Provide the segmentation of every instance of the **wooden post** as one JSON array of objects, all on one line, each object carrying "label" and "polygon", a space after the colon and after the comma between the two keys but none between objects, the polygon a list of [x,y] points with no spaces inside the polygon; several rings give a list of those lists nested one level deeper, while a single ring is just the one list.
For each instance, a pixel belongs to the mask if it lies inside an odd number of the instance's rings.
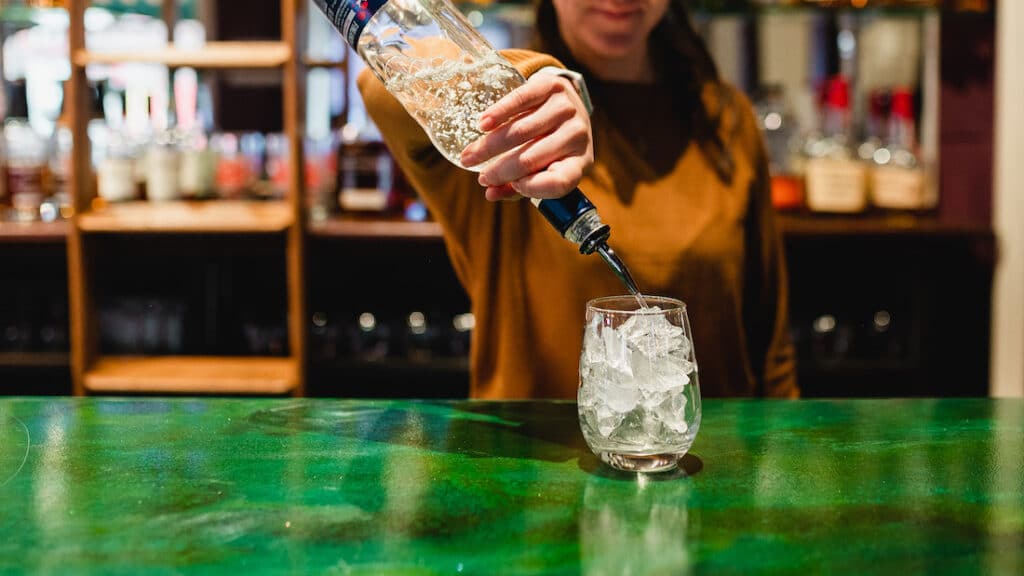
[{"label": "wooden post", "polygon": [[90,281],[90,259],[85,249],[87,241],[78,228],[78,216],[89,209],[93,195],[90,150],[87,129],[89,118],[89,100],[85,66],[74,64],[74,53],[85,48],[84,13],[88,0],[70,0],[68,7],[69,15],[69,58],[72,64],[66,104],[70,119],[73,139],[73,155],[70,184],[74,213],[68,235],[69,293],[71,364],[74,395],[84,395],[84,374],[93,360],[96,352],[96,332],[90,311],[93,303]]},{"label": "wooden post", "polygon": [[169,44],[173,46],[174,36],[174,28],[177,18],[177,6],[175,0],[163,0],[161,13],[162,19],[167,27]]},{"label": "wooden post", "polygon": [[301,11],[306,6],[303,0],[281,0],[282,41],[291,48],[289,59],[284,67],[283,87],[284,91],[283,106],[284,129],[289,143],[289,203],[295,220],[287,233],[288,314],[290,350],[296,366],[297,385],[293,393],[296,397],[305,395],[305,382],[307,375],[305,273],[305,189],[303,143],[304,129],[304,106],[303,93],[304,75],[300,61],[303,50],[300,40]]}]

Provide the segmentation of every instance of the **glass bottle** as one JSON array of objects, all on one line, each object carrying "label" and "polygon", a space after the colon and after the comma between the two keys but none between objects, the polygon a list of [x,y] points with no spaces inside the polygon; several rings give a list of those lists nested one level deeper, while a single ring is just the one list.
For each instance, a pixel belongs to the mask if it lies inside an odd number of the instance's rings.
[{"label": "glass bottle", "polygon": [[338,171],[337,148],[338,150],[337,137],[333,132],[322,137],[305,139],[303,143],[305,168],[304,173],[306,192],[305,202],[310,215],[315,220],[324,220],[329,217],[336,207],[337,175]]},{"label": "glass bottle", "polygon": [[149,146],[146,157],[146,192],[148,200],[154,202],[163,202],[181,199],[182,191],[180,184],[180,173],[181,157],[178,140],[172,130],[166,130],[156,137]]},{"label": "glass bottle", "polygon": [[50,221],[62,218],[70,218],[72,211],[72,202],[70,188],[70,183],[73,158],[73,139],[68,111],[67,95],[69,92],[67,83],[65,83],[61,111],[49,144],[49,162],[50,184],[49,195],[41,208],[41,216],[44,221]]},{"label": "glass bottle", "polygon": [[272,192],[272,199],[282,199],[286,197],[290,186],[290,159],[289,142],[287,136],[281,133],[271,133],[266,136],[266,171]]},{"label": "glass bottle", "polygon": [[212,136],[210,140],[210,147],[217,156],[216,183],[217,192],[220,197],[226,199],[240,199],[249,181],[250,163],[241,152],[238,136],[231,133],[219,133]]},{"label": "glass bottle", "polygon": [[[173,81],[174,104],[180,148],[179,184],[182,194],[186,197],[194,199],[202,199],[213,195],[215,186],[216,164],[216,157],[209,147],[209,143],[199,118],[199,80],[197,70],[190,68],[181,68],[174,72]],[[175,35],[176,44],[181,38],[178,29],[182,27],[183,22],[179,22]],[[202,34],[199,30],[194,34]]]},{"label": "glass bottle", "polygon": [[106,152],[100,161],[97,173],[97,190],[100,197],[109,202],[123,202],[138,199],[138,189],[136,177],[136,149],[128,139],[120,132],[110,131],[107,135]]},{"label": "glass bottle", "polygon": [[887,138],[886,123],[886,112],[889,107],[889,96],[887,92],[882,90],[873,90],[869,97],[869,107],[868,116],[865,123],[864,138],[858,148],[858,157],[870,167],[873,163],[874,152],[884,146]]},{"label": "glass bottle", "polygon": [[33,129],[28,122],[20,120],[10,120],[5,123],[4,133],[7,167],[7,191],[12,208],[13,219],[17,221],[34,221],[40,219],[40,210],[44,197],[43,180],[47,162],[46,143]]},{"label": "glass bottle", "polygon": [[[506,94],[525,82],[523,76],[487,42],[449,0],[314,0],[328,19],[410,114],[424,129],[437,149],[450,161],[459,166],[461,152],[483,134],[476,127],[481,113]],[[582,254],[598,252],[633,294],[639,293],[626,267],[607,244],[611,229],[602,222],[595,206],[576,188],[561,199],[530,200],[564,238],[578,245]],[[479,170],[482,166],[464,168]]]},{"label": "glass bottle", "polygon": [[917,152],[913,101],[911,91],[904,89],[893,90],[891,109],[889,119],[889,132],[886,144],[874,151],[872,177],[872,200],[877,207],[892,210],[919,210],[928,208],[925,193],[925,174],[920,164]]},{"label": "glass bottle", "polygon": [[194,199],[204,199],[214,194],[217,165],[216,155],[209,147],[207,138],[200,130],[193,130],[182,135],[179,182],[182,193],[186,197]]},{"label": "glass bottle", "polygon": [[147,199],[152,202],[163,202],[177,200],[183,196],[180,184],[180,166],[181,162],[180,141],[180,136],[175,125],[176,113],[174,107],[174,99],[172,95],[165,118],[161,123],[155,136],[148,146],[145,159],[146,191]]},{"label": "glass bottle", "polygon": [[826,213],[858,213],[864,211],[867,205],[866,182],[866,167],[858,158],[850,145],[850,107],[848,82],[841,76],[831,78],[827,87],[822,119],[823,137],[809,140],[806,147],[806,202],[810,211]]},{"label": "glass bottle", "polygon": [[768,155],[771,180],[771,197],[773,206],[779,210],[793,210],[801,208],[803,204],[803,187],[802,180],[796,171],[792,161],[793,151],[799,132],[796,128],[796,122],[786,103],[783,86],[775,85],[765,88],[763,96],[757,104],[758,119],[764,135]]},{"label": "glass bottle", "polygon": [[393,186],[393,161],[388,151],[379,137],[351,122],[341,130],[342,141],[338,153],[338,174],[339,182],[338,201],[342,210],[352,212],[385,212],[391,205]]},{"label": "glass bottle", "polygon": [[264,174],[266,146],[264,134],[257,132],[247,132],[240,135],[239,140],[239,149],[247,164],[246,172],[247,176],[244,188],[251,193],[256,195],[260,195],[256,190],[257,186],[257,182],[261,180]]}]

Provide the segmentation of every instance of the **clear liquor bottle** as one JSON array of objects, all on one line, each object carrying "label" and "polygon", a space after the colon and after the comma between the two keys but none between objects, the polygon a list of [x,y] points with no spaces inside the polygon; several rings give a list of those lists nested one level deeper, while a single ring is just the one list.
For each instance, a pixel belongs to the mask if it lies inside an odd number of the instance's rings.
[{"label": "clear liquor bottle", "polygon": [[879,149],[884,147],[888,137],[886,126],[886,112],[889,107],[889,95],[887,91],[875,90],[870,93],[868,116],[865,123],[864,138],[858,148],[858,156],[870,167],[873,163],[874,154]]},{"label": "clear liquor bottle", "polygon": [[[459,160],[462,151],[483,134],[476,129],[481,113],[505,95],[525,82],[523,76],[507,62],[448,0],[314,0],[328,19],[410,114],[424,129],[438,150],[452,163],[475,171],[483,166],[464,167]],[[577,189],[562,198],[531,201],[562,236],[579,246],[583,254],[598,252],[634,294],[638,291],[626,268],[607,244],[610,228],[602,223],[593,204]]]}]

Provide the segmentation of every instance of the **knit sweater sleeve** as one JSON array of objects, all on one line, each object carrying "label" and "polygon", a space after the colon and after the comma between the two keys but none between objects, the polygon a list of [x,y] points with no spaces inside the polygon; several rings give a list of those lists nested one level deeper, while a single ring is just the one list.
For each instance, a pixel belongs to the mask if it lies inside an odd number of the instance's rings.
[{"label": "knit sweater sleeve", "polygon": [[[476,269],[484,260],[479,252],[490,249],[490,240],[494,234],[500,206],[489,202],[484,198],[484,189],[477,183],[475,174],[449,163],[434,147],[424,131],[370,70],[366,69],[358,76],[358,86],[369,114],[378,127],[386,144],[403,172],[441,226],[453,264],[462,282],[468,286],[476,276]],[[524,50],[507,50],[500,53],[526,77],[547,66],[562,66],[552,56]]]}]

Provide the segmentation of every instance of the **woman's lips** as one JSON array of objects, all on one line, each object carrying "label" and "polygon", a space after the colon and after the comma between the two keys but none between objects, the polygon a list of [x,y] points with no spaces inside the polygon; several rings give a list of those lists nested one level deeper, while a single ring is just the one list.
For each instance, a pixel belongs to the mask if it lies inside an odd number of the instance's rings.
[{"label": "woman's lips", "polygon": [[640,11],[635,9],[634,10],[620,11],[614,11],[599,9],[594,9],[595,13],[604,18],[617,22],[627,21],[638,15]]}]

